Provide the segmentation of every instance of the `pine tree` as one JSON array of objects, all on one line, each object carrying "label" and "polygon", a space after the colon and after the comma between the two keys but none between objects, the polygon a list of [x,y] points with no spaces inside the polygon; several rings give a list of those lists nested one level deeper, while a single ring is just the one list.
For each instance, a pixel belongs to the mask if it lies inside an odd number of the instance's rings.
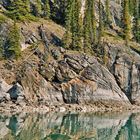
[{"label": "pine tree", "polygon": [[19,59],[17,58],[21,55],[20,40],[20,35],[19,30],[15,22],[14,24],[10,29],[9,35],[8,36],[7,47],[5,49],[5,53],[4,54],[6,58],[14,58]]},{"label": "pine tree", "polygon": [[67,7],[65,12],[66,16],[65,21],[66,30],[67,30],[65,33],[64,37],[63,42],[65,48],[70,48],[74,50],[80,50],[82,46],[81,41],[81,33],[80,29],[81,31],[80,22],[80,4],[79,0],[70,0],[68,1],[67,2]]},{"label": "pine tree", "polygon": [[0,36],[0,60],[3,59],[4,50],[4,46],[2,38]]},{"label": "pine tree", "polygon": [[95,0],[91,0],[91,28],[90,33],[91,31],[91,38],[92,36],[91,40],[93,45],[96,45],[97,41],[97,38],[96,29],[97,31],[96,26],[97,26],[96,23],[95,10]]},{"label": "pine tree", "polygon": [[9,11],[8,11],[7,15],[11,17],[12,19],[17,20],[24,20],[24,18],[28,16],[30,11],[29,6],[29,0],[14,0],[10,2],[8,8]]},{"label": "pine tree", "polygon": [[31,4],[31,10],[32,8],[31,12],[34,16],[39,17],[41,16],[42,8],[41,0],[36,0],[34,1],[36,2]]},{"label": "pine tree", "polygon": [[70,31],[66,30],[64,35],[63,38],[63,47],[67,49],[69,49],[71,44],[71,35]]},{"label": "pine tree", "polygon": [[102,0],[99,0],[99,4],[98,2],[99,6],[98,4],[99,12],[99,20],[98,35],[98,42],[96,46],[95,47],[96,56],[102,59],[106,65],[106,61],[105,63],[106,59],[106,53],[105,49],[102,44],[102,38],[104,35],[104,28],[105,22],[103,21],[105,21],[103,17],[103,7],[101,1]]},{"label": "pine tree", "polygon": [[43,11],[43,17],[47,18],[48,20],[50,17],[50,7],[49,0],[44,0]]},{"label": "pine tree", "polygon": [[136,1],[137,0],[129,0],[129,11],[130,15],[132,15],[133,16],[135,11]]},{"label": "pine tree", "polygon": [[110,4],[110,0],[106,0],[105,5],[106,19],[105,23],[106,27],[110,27],[109,26],[111,22],[110,8],[109,6]]},{"label": "pine tree", "polygon": [[69,0],[68,2],[67,0],[65,11],[65,25],[66,29],[63,39],[63,47],[68,49],[70,47],[71,41],[71,28],[72,14],[72,4],[73,0]]},{"label": "pine tree", "polygon": [[72,41],[71,48],[75,50],[80,50],[82,46],[81,47],[81,42],[80,29],[80,25],[79,21],[80,17],[80,4],[78,0],[74,0],[72,6],[72,16],[71,27],[72,37]]},{"label": "pine tree", "polygon": [[90,2],[92,1],[88,0],[86,2],[86,7],[84,21],[84,36],[83,34],[84,38],[84,51],[86,52],[90,50],[91,48],[91,35],[90,37],[91,30],[90,32],[91,28],[90,29],[91,25],[91,3]]},{"label": "pine tree", "polygon": [[131,17],[129,11],[129,0],[124,0],[123,7],[123,17],[124,31],[124,36],[127,46],[128,44],[128,42],[131,38]]},{"label": "pine tree", "polygon": [[134,26],[133,31],[134,29],[134,35],[135,39],[139,44],[140,42],[140,1],[139,0],[135,0],[136,3],[135,4],[136,7],[134,11]]},{"label": "pine tree", "polygon": [[95,11],[95,0],[87,0],[86,3],[86,7],[84,21],[84,50],[87,51],[91,51],[91,50],[96,43],[97,39],[96,38],[96,26]]}]

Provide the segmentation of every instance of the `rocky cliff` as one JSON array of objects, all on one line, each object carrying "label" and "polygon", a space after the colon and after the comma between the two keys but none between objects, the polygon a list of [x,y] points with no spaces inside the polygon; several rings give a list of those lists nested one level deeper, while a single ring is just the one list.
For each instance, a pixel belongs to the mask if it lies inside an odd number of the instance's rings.
[{"label": "rocky cliff", "polygon": [[[34,21],[21,22],[17,23],[20,34],[20,44],[22,51],[21,57],[17,60],[10,59],[8,60],[0,60],[0,106],[4,107],[7,103],[10,110],[15,105],[20,107],[31,106],[37,107],[40,106],[45,106],[51,108],[68,106],[69,108],[73,108],[75,106],[82,106],[82,108],[76,108],[82,110],[88,110],[91,105],[91,109],[96,110],[96,107],[111,109],[123,107],[121,106],[129,107],[133,104],[140,105],[140,91],[140,54],[139,49],[140,45],[132,41],[128,47],[126,47],[125,41],[117,36],[118,30],[119,29],[120,13],[121,6],[115,2],[111,1],[112,28],[107,35],[102,38],[101,46],[105,51],[104,60],[87,53],[67,50],[61,47],[62,42],[61,41],[65,32],[64,28],[51,21],[39,18],[39,21],[33,22]],[[5,16],[6,20],[5,22],[0,22],[0,31],[1,47],[5,47],[8,39],[9,29],[15,22]],[[81,15],[84,8],[84,0],[81,11]],[[118,6],[117,10],[113,3]],[[2,4],[6,7],[6,2]],[[1,12],[0,15],[4,16]],[[96,14],[98,20],[98,13],[97,15]]]}]

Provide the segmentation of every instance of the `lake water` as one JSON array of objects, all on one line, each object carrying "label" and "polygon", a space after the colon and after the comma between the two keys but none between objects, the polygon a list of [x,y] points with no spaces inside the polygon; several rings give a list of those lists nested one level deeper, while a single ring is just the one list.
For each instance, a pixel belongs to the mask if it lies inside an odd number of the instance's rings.
[{"label": "lake water", "polygon": [[7,115],[1,115],[0,118],[0,139],[3,140],[70,140],[68,139],[75,140],[140,140],[140,114],[123,113],[101,114],[90,114],[86,113],[81,114],[73,113],[64,114],[60,113],[50,113],[42,115],[38,114],[29,114],[23,113],[21,114],[5,116]]}]

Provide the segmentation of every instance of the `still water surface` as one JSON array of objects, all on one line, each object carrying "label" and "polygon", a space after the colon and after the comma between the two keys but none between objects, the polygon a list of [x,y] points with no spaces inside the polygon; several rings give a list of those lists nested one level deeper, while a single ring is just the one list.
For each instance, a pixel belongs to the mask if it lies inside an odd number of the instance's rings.
[{"label": "still water surface", "polygon": [[70,140],[124,140],[140,140],[140,114],[133,114],[129,113],[121,114],[123,113],[113,114],[87,114],[89,113],[81,114],[71,113],[67,114],[55,113],[49,113],[44,115],[36,114],[30,114],[23,113],[23,114],[5,116],[7,115],[1,115],[0,118],[0,140]]}]

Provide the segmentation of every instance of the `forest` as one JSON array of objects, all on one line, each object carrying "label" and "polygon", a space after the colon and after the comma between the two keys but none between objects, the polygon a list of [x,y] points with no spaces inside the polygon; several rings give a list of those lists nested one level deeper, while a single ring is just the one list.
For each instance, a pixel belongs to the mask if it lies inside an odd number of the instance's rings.
[{"label": "forest", "polygon": [[104,0],[103,2],[100,0],[32,0],[34,1],[28,0],[2,0],[1,4],[4,10],[1,9],[1,13],[3,13],[0,18],[0,22],[2,22],[6,19],[2,16],[4,15],[12,19],[15,23],[11,32],[9,36],[9,42],[6,44],[13,47],[8,47],[7,51],[12,52],[10,51],[15,50],[17,57],[20,53],[20,49],[18,41],[19,39],[18,30],[15,24],[18,22],[31,21],[29,20],[37,21],[41,18],[48,20],[52,20],[58,24],[62,25],[66,30],[62,40],[62,46],[67,49],[76,50],[81,50],[87,53],[91,53],[95,55],[101,55],[105,52],[100,46],[101,41],[104,36],[108,35],[110,30],[114,30],[117,34],[116,35],[126,41],[126,45],[129,45],[129,41],[134,41],[140,43],[140,0],[115,0],[117,4],[121,6],[121,10],[120,21],[118,21],[117,26],[119,28],[115,28],[112,16],[111,7],[110,2],[111,4],[112,0]]}]

